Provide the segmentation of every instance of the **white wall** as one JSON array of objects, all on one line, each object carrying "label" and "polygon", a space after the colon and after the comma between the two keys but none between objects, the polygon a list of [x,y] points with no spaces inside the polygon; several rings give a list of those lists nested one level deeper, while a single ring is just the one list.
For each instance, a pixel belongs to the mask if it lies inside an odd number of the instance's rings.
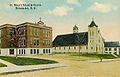
[{"label": "white wall", "polygon": [[[105,48],[104,50],[106,51],[103,53],[113,54],[117,53],[115,54],[120,55],[120,47],[106,47]],[[116,48],[117,48],[117,50],[113,50]],[[111,50],[108,49],[111,48]],[[107,48],[107,51],[106,49]]]},{"label": "white wall", "polygon": [[96,26],[92,27],[88,27],[88,47],[89,51],[87,52],[92,52],[103,53],[104,51],[104,42],[99,30],[98,31],[98,27],[94,27]]},{"label": "white wall", "polygon": [[82,45],[84,46],[65,46],[57,47],[53,47],[53,52],[62,52],[60,53],[65,52],[88,52],[87,47],[87,45]]},{"label": "white wall", "polygon": [[[33,55],[46,54],[51,54],[52,52],[52,48],[18,48],[16,53],[16,49],[17,48],[1,48],[0,51],[0,55],[3,56],[16,56],[16,54],[18,55]],[[14,49],[14,54],[10,54],[10,49]],[[50,53],[49,51],[50,49]],[[32,52],[32,54],[30,53]],[[32,51],[31,51],[31,50],[32,50]]]}]

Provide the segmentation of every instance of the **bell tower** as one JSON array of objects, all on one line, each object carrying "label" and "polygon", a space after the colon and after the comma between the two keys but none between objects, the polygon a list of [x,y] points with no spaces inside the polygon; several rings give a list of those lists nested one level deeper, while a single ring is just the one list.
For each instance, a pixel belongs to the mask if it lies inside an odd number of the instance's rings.
[{"label": "bell tower", "polygon": [[103,51],[104,46],[104,42],[100,32],[98,28],[98,24],[97,26],[95,22],[92,18],[92,20],[89,26],[88,27],[88,48],[89,52],[102,53]]},{"label": "bell tower", "polygon": [[78,33],[78,27],[75,25],[73,28],[73,33]]}]

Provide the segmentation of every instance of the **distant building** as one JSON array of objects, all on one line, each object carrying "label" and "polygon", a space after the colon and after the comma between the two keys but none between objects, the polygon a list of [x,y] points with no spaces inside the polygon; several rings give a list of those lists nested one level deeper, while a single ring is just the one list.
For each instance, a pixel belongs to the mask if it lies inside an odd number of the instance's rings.
[{"label": "distant building", "polygon": [[112,42],[107,42],[103,43],[105,44],[105,53],[114,54],[120,55],[120,45],[118,41],[115,42],[111,41]]},{"label": "distant building", "polygon": [[[98,28],[98,25],[96,25],[93,19],[92,21],[88,27],[88,32],[78,32],[78,27],[75,25],[73,28],[73,33],[69,34],[61,35],[56,35],[58,36],[54,39],[53,44],[53,52],[56,53],[79,53],[77,52],[82,53],[97,53],[101,54],[106,53],[115,53],[120,54],[120,46],[118,41],[117,46],[116,43],[114,44],[111,45],[113,46],[108,46],[112,44],[110,43],[106,42],[105,41],[102,36]],[[112,48],[111,49],[109,52],[108,48]]]},{"label": "distant building", "polygon": [[[42,54],[51,54],[52,46],[52,27],[49,27],[44,24],[45,23],[40,20],[38,23],[32,23],[28,22],[17,25],[13,25],[9,24],[1,25],[0,28],[0,49],[1,47],[0,51],[0,55],[17,55],[15,54],[20,55],[27,55]],[[12,41],[10,40],[14,39],[12,35],[11,34],[15,33],[14,30],[14,28],[17,28],[19,38],[18,41],[18,49],[16,53],[16,47]]]}]

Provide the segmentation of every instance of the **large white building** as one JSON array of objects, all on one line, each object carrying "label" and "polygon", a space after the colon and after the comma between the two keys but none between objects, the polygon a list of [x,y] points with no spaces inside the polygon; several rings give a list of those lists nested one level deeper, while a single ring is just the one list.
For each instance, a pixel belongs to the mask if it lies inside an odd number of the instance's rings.
[{"label": "large white building", "polygon": [[69,34],[61,35],[59,35],[54,39],[53,44],[53,52],[56,53],[78,53],[76,52],[83,53],[97,53],[102,54],[106,53],[111,54],[109,53],[114,54],[120,54],[120,47],[119,42],[105,42],[105,41],[102,36],[98,28],[98,25],[96,25],[93,19],[92,21],[88,27],[88,31],[86,32],[78,32],[78,27],[75,25],[73,28],[73,33]]}]

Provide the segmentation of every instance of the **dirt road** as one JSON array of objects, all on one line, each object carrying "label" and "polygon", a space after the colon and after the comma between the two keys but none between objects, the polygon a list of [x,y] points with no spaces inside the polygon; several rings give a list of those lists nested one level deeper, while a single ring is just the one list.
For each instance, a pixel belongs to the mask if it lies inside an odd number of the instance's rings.
[{"label": "dirt road", "polygon": [[99,63],[92,63],[84,61],[73,60],[73,59],[63,56],[55,55],[41,55],[37,56],[33,56],[31,57],[45,58],[55,60],[61,63],[66,65],[66,67],[57,68],[46,70],[37,71],[29,72],[20,73],[5,75],[0,76],[1,77],[120,77],[120,61],[103,62]]}]

